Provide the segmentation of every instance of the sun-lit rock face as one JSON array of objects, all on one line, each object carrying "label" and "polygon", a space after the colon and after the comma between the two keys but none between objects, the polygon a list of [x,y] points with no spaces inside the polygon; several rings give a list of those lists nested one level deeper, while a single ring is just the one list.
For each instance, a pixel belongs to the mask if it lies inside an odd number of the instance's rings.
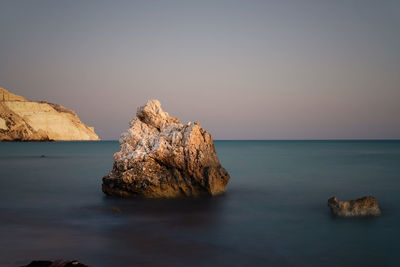
[{"label": "sun-lit rock face", "polygon": [[0,88],[0,101],[28,101],[28,100],[21,96],[16,95],[1,87]]},{"label": "sun-lit rock face", "polygon": [[361,217],[376,216],[380,216],[381,212],[377,201],[374,197],[370,196],[366,196],[355,200],[344,201],[340,201],[335,197],[331,197],[328,201],[328,206],[330,207],[333,214],[339,217]]},{"label": "sun-lit rock face", "polygon": [[181,124],[177,118],[171,117],[168,113],[163,111],[159,100],[151,100],[144,106],[137,109],[137,116],[129,122],[130,128],[120,136],[120,151],[114,154],[114,163],[113,170],[103,178],[103,192],[109,195],[124,196],[134,196],[154,198],[163,198],[208,195],[216,195],[224,192],[230,177],[226,170],[221,165],[217,157],[212,137],[197,122],[193,123]]},{"label": "sun-lit rock face", "polygon": [[72,111],[60,105],[43,102],[29,101],[22,97],[13,94],[3,88],[0,88],[0,141],[36,141],[59,140],[100,140],[95,132],[93,127],[89,127],[82,123],[76,114]]}]

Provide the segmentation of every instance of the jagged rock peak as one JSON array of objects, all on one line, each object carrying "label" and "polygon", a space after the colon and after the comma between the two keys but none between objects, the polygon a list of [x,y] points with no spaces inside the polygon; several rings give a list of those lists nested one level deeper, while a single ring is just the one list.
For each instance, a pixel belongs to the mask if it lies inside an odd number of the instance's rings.
[{"label": "jagged rock peak", "polygon": [[103,178],[103,192],[109,195],[153,197],[175,197],[184,196],[215,195],[225,191],[225,187],[229,179],[229,175],[219,162],[211,135],[200,126],[198,122],[193,123],[181,124],[178,119],[171,116],[161,108],[159,100],[149,100],[146,105],[138,108],[137,116],[129,122],[130,128],[122,134],[119,140],[120,144],[120,151],[114,154],[114,163],[113,170]]},{"label": "jagged rock peak", "polygon": [[[179,123],[179,119],[172,117],[166,112],[162,110],[161,103],[157,100],[153,99],[155,100],[149,100],[146,105],[139,107],[136,114],[138,119],[145,123],[158,129],[160,129],[171,123]],[[132,120],[130,124],[131,126],[132,124]]]}]

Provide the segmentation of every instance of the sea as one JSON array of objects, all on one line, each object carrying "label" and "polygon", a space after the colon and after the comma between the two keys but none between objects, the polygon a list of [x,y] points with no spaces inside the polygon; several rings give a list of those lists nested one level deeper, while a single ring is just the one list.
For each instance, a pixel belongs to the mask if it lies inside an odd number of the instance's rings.
[{"label": "sea", "polygon": [[[392,140],[328,140],[313,141],[215,141],[217,155],[231,177],[225,194],[215,197],[179,199],[123,199],[104,195],[101,189],[102,179],[112,168],[113,154],[119,150],[118,141],[80,142],[19,143],[0,142],[0,266],[23,266],[34,260],[75,259],[90,266],[279,266],[400,266],[400,141]],[[341,201],[369,195],[377,197],[383,215],[377,218],[351,219],[333,217],[327,204],[328,197],[337,196]]]}]

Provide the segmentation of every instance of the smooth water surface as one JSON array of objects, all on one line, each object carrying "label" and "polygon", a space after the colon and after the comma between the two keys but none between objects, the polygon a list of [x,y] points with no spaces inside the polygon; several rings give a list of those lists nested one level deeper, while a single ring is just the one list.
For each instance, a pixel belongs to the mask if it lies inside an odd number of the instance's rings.
[{"label": "smooth water surface", "polygon": [[[111,170],[113,153],[120,149],[116,141],[96,142],[8,143],[0,143],[0,266],[20,266],[34,259],[77,259],[91,266],[400,266],[398,252],[400,248],[400,141],[215,141],[216,149],[221,162],[231,175],[226,194],[213,198],[166,200],[122,199],[107,197],[101,192],[101,178]],[[338,219],[331,216],[326,200],[333,195],[345,200],[370,195],[376,196],[383,211],[382,217],[369,219]]]}]

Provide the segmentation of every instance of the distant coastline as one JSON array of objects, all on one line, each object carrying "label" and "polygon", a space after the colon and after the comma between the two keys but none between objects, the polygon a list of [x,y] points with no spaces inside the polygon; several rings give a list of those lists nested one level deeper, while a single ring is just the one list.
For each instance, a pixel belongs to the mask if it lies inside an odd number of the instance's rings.
[{"label": "distant coastline", "polygon": [[100,140],[93,127],[89,127],[82,122],[74,111],[68,109],[58,104],[49,103],[44,101],[30,101],[21,96],[16,95],[3,88],[0,88],[0,141],[31,142],[29,141],[39,142],[58,141],[91,140],[95,141]]}]

